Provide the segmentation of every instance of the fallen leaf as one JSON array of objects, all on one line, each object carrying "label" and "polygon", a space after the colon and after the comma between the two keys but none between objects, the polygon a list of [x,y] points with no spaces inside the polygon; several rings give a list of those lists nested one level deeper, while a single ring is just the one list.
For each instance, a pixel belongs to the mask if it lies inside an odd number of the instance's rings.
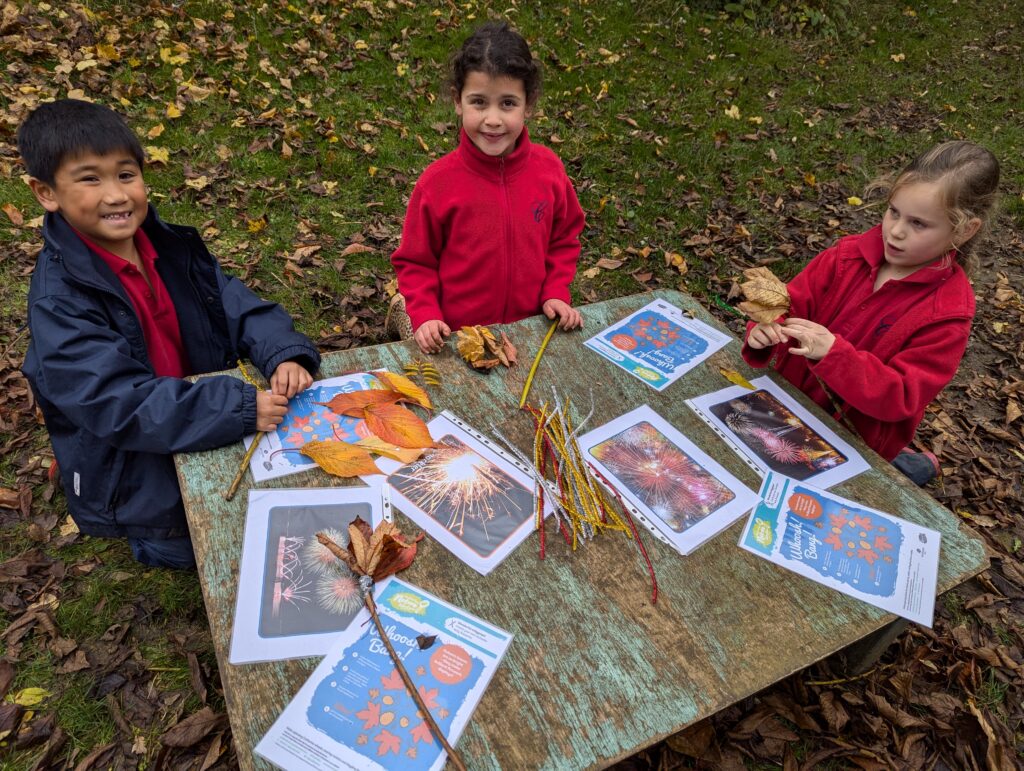
[{"label": "fallen leaf", "polygon": [[13,203],[6,203],[0,208],[15,226],[19,227],[23,225],[24,221],[23,215]]},{"label": "fallen leaf", "polygon": [[404,448],[424,448],[433,446],[433,440],[424,422],[410,410],[398,404],[382,403],[367,406],[364,412],[367,426],[374,435],[386,442]]},{"label": "fallen leaf", "polygon": [[373,252],[373,248],[361,243],[351,243],[341,253],[342,257],[354,254]]},{"label": "fallen leaf", "polygon": [[167,164],[169,160],[169,150],[166,148],[162,148],[154,146],[146,146],[145,150],[148,161],[153,164]]},{"label": "fallen leaf", "polygon": [[329,474],[345,478],[368,474],[380,474],[381,472],[366,449],[348,443],[336,441],[315,441],[298,448],[301,453],[311,459],[321,468]]},{"label": "fallen leaf", "polygon": [[860,206],[864,203],[862,199],[856,196],[849,196],[847,200],[848,205],[855,206]]},{"label": "fallen leaf", "polygon": [[171,102],[166,104],[166,117],[170,119],[181,117],[182,111],[175,103]]},{"label": "fallen leaf", "polygon": [[227,726],[227,715],[215,713],[210,707],[205,707],[184,719],[161,736],[160,740],[163,745],[170,747],[192,747],[211,733]]},{"label": "fallen leaf", "polygon": [[381,404],[391,404],[401,399],[401,394],[395,391],[379,389],[367,389],[346,393],[339,393],[326,403],[316,403],[326,407],[336,414],[354,417],[363,417],[363,412],[367,406]]},{"label": "fallen leaf", "polygon": [[758,390],[749,381],[738,372],[734,370],[722,367],[718,368],[722,375],[728,380],[734,384],[745,388],[749,390]]},{"label": "fallen leaf", "polygon": [[744,276],[747,280],[739,286],[747,300],[738,305],[739,309],[752,319],[760,323],[771,323],[790,309],[790,299],[786,285],[780,280],[766,267],[745,269]]},{"label": "fallen leaf", "polygon": [[375,436],[371,436],[359,440],[353,445],[365,448],[368,452],[375,453],[391,459],[396,460],[404,464],[410,463],[418,459],[423,452],[423,448],[404,448],[395,446],[388,443]]},{"label": "fallen leaf", "polygon": [[147,138],[152,139],[158,138],[165,131],[164,124],[160,123],[150,129],[146,134]]},{"label": "fallen leaf", "polygon": [[29,687],[22,690],[15,694],[11,700],[14,703],[24,707],[32,707],[38,705],[47,697],[51,695],[49,692],[42,688],[34,687]]},{"label": "fallen leaf", "polygon": [[597,267],[608,270],[614,270],[622,266],[625,261],[615,259],[605,258],[601,258],[596,263]]},{"label": "fallen leaf", "polygon": [[386,371],[379,371],[373,373],[376,378],[393,391],[397,392],[408,399],[426,409],[432,409],[432,404],[427,393],[407,377]]}]

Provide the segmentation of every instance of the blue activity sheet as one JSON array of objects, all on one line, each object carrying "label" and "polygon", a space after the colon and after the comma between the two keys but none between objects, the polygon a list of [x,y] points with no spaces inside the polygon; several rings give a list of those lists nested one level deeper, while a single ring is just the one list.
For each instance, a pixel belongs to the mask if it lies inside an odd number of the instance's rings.
[{"label": "blue activity sheet", "polygon": [[761,486],[759,503],[751,514],[740,541],[741,547],[803,576],[888,611],[930,627],[932,623],[941,537],[939,532],[878,511],[770,471]]},{"label": "blue activity sheet", "polygon": [[[338,769],[399,769],[411,771],[435,771],[443,767],[447,757],[408,691],[373,623],[341,632],[333,647],[254,750],[271,763],[290,770],[331,771]],[[511,635],[395,577],[377,587],[376,602],[384,630],[434,719],[454,747],[511,641]]]},{"label": "blue activity sheet", "polygon": [[600,354],[658,391],[662,391],[684,374],[698,365],[730,341],[730,336],[701,321],[689,317],[678,307],[660,299],[652,302],[586,341],[585,345]]},{"label": "blue activity sheet", "polygon": [[315,382],[307,389],[290,400],[285,418],[276,431],[244,438],[246,449],[258,435],[260,443],[250,462],[250,467],[254,480],[263,481],[303,471],[316,466],[313,461],[296,450],[311,441],[341,441],[353,443],[371,435],[363,419],[336,414],[323,405],[338,394],[384,387],[372,373],[364,372]]}]

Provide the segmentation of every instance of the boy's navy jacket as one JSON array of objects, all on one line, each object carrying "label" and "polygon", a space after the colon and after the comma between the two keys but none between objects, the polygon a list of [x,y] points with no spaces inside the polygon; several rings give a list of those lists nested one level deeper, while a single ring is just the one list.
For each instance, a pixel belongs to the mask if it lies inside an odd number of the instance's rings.
[{"label": "boy's navy jacket", "polygon": [[[238,441],[256,428],[256,389],[231,376],[201,378],[195,383],[153,374],[139,320],[117,276],[83,242],[60,214],[47,214],[42,228],[45,241],[32,278],[27,309],[32,338],[23,368],[42,410],[64,483],[70,512],[82,533],[99,536],[161,539],[189,535],[171,453],[204,450]],[[195,229],[165,224],[151,206],[143,228],[157,251],[156,267],[176,308],[182,339],[193,374],[233,368],[240,356],[248,356],[268,378],[282,361],[296,360],[313,374],[319,366],[320,356],[308,338],[294,330],[290,316],[278,304],[262,301],[239,280],[224,274]]]}]

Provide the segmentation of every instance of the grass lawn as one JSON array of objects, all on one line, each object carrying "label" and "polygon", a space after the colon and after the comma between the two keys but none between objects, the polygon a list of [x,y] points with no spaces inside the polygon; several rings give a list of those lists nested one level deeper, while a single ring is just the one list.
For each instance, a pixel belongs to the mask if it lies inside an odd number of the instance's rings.
[{"label": "grass lawn", "polygon": [[[851,4],[835,35],[770,33],[766,25],[724,12],[713,2],[445,2],[305,0],[123,3],[105,0],[74,3],[5,1],[0,15],[0,345],[0,491],[10,508],[0,508],[1,627],[0,653],[14,665],[8,699],[40,697],[22,725],[38,726],[39,742],[0,750],[4,768],[29,769],[42,758],[56,766],[92,759],[106,768],[118,756],[152,768],[168,728],[205,707],[224,712],[196,576],[141,568],[123,543],[84,538],[73,532],[63,495],[47,482],[50,448],[18,370],[27,342],[24,305],[39,240],[38,208],[23,180],[13,136],[20,121],[41,101],[75,94],[123,111],[147,148],[150,197],[165,220],[196,225],[224,264],[261,294],[289,308],[302,331],[328,349],[380,343],[391,272],[388,255],[398,242],[408,194],[423,167],[456,145],[456,117],[444,85],[446,59],[476,25],[500,12],[524,33],[544,68],[544,93],[529,126],[533,140],[555,148],[575,182],[587,219],[575,296],[580,303],[664,287],[684,287],[738,328],[728,294],[741,269],[764,263],[786,278],[836,237],[870,227],[881,217],[878,205],[856,202],[868,181],[936,142],[960,136],[989,146],[1003,163],[1002,230],[1019,240],[1024,203],[1023,91],[1020,21],[1011,4],[992,0]],[[164,759],[179,768],[209,752],[224,767],[234,763],[227,741],[211,750],[208,735],[201,746],[165,749]],[[986,715],[997,714],[1007,703],[1007,683],[987,674],[975,690]],[[801,733],[800,756],[812,756],[824,739]],[[67,740],[45,755],[55,725]],[[600,258],[622,261],[616,269],[597,267]]]}]

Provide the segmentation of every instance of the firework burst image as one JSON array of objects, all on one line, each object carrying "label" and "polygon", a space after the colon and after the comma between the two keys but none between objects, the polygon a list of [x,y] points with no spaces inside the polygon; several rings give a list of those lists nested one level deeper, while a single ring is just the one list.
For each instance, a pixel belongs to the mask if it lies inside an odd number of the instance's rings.
[{"label": "firework burst image", "polygon": [[315,534],[323,530],[342,547],[348,544],[347,525],[359,515],[368,521],[371,516],[370,505],[361,503],[314,506],[275,506],[270,512],[260,631],[261,636],[271,637],[342,629],[363,606],[357,580],[345,565],[334,557],[317,541]]},{"label": "firework burst image", "polygon": [[847,462],[848,458],[794,413],[773,394],[765,390],[757,390],[712,406],[710,410],[726,427],[770,469],[802,481]]},{"label": "firework burst image", "polygon": [[641,422],[591,448],[590,453],[611,472],[615,479],[634,494],[675,532],[683,532],[734,499],[734,493],[648,422]]},{"label": "firework burst image", "polygon": [[415,507],[440,524],[479,555],[485,556],[491,553],[513,532],[533,515],[533,493],[492,462],[452,435],[445,435],[418,460],[400,468],[388,477],[389,484]]}]

